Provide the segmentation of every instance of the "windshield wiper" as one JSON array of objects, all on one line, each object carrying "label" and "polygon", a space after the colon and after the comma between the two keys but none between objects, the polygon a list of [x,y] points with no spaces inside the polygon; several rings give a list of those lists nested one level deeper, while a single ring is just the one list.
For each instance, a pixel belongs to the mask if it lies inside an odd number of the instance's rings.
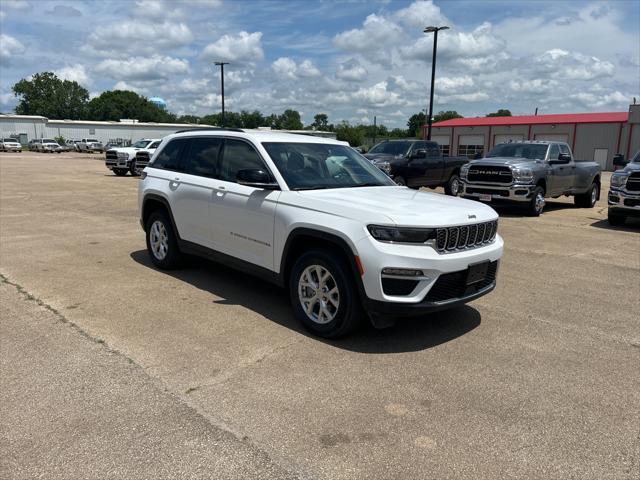
[{"label": "windshield wiper", "polygon": [[305,187],[300,186],[302,187],[297,187],[290,189],[294,191],[314,190],[323,189],[333,188],[335,187],[323,186],[303,186]]},{"label": "windshield wiper", "polygon": [[349,186],[345,186],[345,188],[358,187],[363,187],[380,186],[384,186],[380,184],[373,182],[364,182],[366,183],[361,183]]}]

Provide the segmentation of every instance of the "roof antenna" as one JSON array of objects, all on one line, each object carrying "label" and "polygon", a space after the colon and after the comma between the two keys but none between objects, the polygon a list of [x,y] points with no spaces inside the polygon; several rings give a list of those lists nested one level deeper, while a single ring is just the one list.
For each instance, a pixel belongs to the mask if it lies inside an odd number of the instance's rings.
[{"label": "roof antenna", "polygon": [[534,115],[537,116],[538,112],[538,106],[537,108],[536,106]]}]

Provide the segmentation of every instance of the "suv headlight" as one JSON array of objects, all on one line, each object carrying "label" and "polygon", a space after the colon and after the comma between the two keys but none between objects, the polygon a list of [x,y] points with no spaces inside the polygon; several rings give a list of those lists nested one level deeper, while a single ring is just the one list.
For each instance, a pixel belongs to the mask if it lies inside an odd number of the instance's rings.
[{"label": "suv headlight", "polygon": [[613,187],[619,188],[623,188],[625,186],[628,176],[624,174],[614,174],[611,176],[610,185]]},{"label": "suv headlight", "polygon": [[375,225],[368,225],[367,228],[372,237],[380,242],[395,243],[435,244],[436,234],[436,230],[427,228],[396,227]]},{"label": "suv headlight", "polygon": [[517,167],[512,170],[513,174],[514,180],[519,183],[531,183],[534,179],[534,174],[532,169],[528,167]]},{"label": "suv headlight", "polygon": [[465,181],[467,180],[468,172],[470,168],[470,166],[469,164],[465,164],[461,167],[460,172],[460,179]]}]

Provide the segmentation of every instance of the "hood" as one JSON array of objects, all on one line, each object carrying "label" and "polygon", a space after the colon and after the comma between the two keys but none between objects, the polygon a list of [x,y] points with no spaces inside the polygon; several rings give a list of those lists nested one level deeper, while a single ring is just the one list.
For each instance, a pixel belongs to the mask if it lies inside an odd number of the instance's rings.
[{"label": "hood", "polygon": [[126,147],[115,147],[110,149],[110,151],[115,151],[119,153],[121,152],[126,153],[130,155],[135,155],[137,151],[144,150],[140,148]]},{"label": "hood", "polygon": [[478,165],[513,166],[532,166],[541,164],[545,163],[541,160],[525,160],[520,158],[508,157],[495,157],[491,158],[484,158],[470,161],[468,164],[471,167]]},{"label": "hood", "polygon": [[633,163],[629,163],[623,168],[625,169],[616,170],[615,174],[616,173],[625,173],[640,172],[640,162],[631,162]]},{"label": "hood", "polygon": [[383,187],[363,187],[290,192],[299,196],[295,203],[300,206],[329,213],[370,223],[393,224],[404,226],[431,227],[471,224],[498,219],[498,215],[491,207],[475,201],[433,193],[413,190],[406,187],[393,186]]},{"label": "hood", "polygon": [[373,163],[386,162],[384,161],[391,163],[404,160],[404,156],[396,156],[388,154],[382,153],[376,153],[372,154],[368,153],[363,155]]}]

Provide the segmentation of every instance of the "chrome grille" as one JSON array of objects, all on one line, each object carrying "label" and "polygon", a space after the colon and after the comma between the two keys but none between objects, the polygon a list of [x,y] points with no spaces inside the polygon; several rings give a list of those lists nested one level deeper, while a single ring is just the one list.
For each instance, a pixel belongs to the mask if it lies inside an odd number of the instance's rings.
[{"label": "chrome grille", "polygon": [[497,220],[493,221],[467,226],[459,226],[442,228],[438,228],[436,232],[436,247],[439,252],[450,252],[476,248],[491,243],[495,239],[497,232]]},{"label": "chrome grille", "polygon": [[468,171],[467,178],[469,182],[484,183],[490,183],[511,184],[513,180],[512,172],[510,168],[506,166],[480,165],[472,165]]},{"label": "chrome grille", "polygon": [[628,179],[627,178],[626,186],[626,190],[636,192],[640,191],[640,173],[632,173]]}]

